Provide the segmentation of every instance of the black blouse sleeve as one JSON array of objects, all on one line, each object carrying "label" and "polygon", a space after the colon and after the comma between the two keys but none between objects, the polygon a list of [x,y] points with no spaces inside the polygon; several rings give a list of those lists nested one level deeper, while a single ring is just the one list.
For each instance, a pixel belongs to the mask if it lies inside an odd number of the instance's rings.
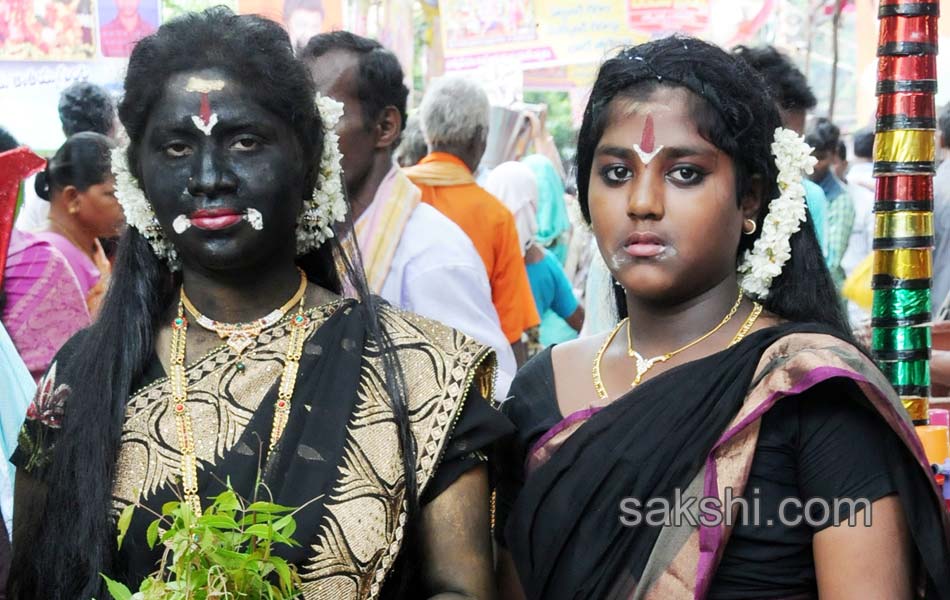
[{"label": "black blouse sleeve", "polygon": [[[883,442],[896,435],[875,413],[853,382],[832,382],[819,386],[797,398],[798,406],[798,468],[800,492],[803,500],[820,499],[837,514],[814,529],[820,530],[848,518],[849,504],[839,500],[865,500],[870,503],[897,491],[889,473],[886,449],[891,446]],[[812,515],[820,520],[822,514]]]},{"label": "black blouse sleeve", "polygon": [[524,466],[528,450],[544,433],[553,427],[562,419],[557,401],[550,347],[526,363],[513,380],[508,400],[502,405],[502,411],[515,426],[516,432],[499,444],[494,462],[496,466],[497,480],[494,513],[494,532],[497,543],[505,546],[504,533],[508,517],[525,480]]},{"label": "black blouse sleeve", "polygon": [[444,491],[462,475],[477,465],[487,462],[493,444],[512,433],[514,428],[505,416],[491,406],[488,400],[484,398],[479,385],[472,385],[433,478],[422,493],[421,504],[425,505]]}]

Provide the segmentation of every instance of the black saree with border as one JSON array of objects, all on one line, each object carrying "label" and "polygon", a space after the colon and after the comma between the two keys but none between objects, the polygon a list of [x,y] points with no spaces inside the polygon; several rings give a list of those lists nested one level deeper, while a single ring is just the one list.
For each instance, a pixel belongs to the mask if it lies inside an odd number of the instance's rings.
[{"label": "black saree with border", "polygon": [[540,355],[517,376],[503,410],[520,429],[512,453],[518,457],[504,468],[499,485],[499,523],[528,599],[560,600],[641,598],[680,599],[705,598],[731,530],[725,526],[655,526],[622,524],[620,503],[626,498],[663,499],[671,505],[678,489],[684,496],[721,497],[727,485],[741,495],[748,474],[762,415],[782,398],[794,396],[824,381],[842,377],[857,382],[875,410],[893,432],[897,448],[888,464],[922,562],[920,597],[949,597],[944,583],[950,579],[950,553],[948,519],[911,426],[896,397],[870,359],[822,325],[785,324],[755,332],[734,347],[675,368],[649,380],[603,408],[580,411],[561,420],[549,418],[539,406],[550,403],[555,390],[549,354]]},{"label": "black saree with border", "polygon": [[[243,498],[253,498],[259,476],[276,503],[293,507],[306,506],[295,515],[297,547],[278,550],[303,577],[303,598],[387,598],[394,592],[390,575],[401,563],[406,526],[404,474],[396,421],[384,384],[385,378],[380,351],[367,333],[364,305],[346,299],[307,310],[309,322],[287,425],[275,449],[267,452],[278,386],[290,329],[288,317],[267,331],[240,357],[224,344],[186,366],[186,376],[199,464],[198,493],[204,503],[225,489],[226,480]],[[485,461],[484,449],[512,430],[509,422],[484,399],[491,398],[495,365],[491,350],[441,324],[385,306],[380,317],[397,353],[408,393],[411,432],[417,445],[417,475],[421,503],[427,503],[467,470]],[[138,391],[128,401],[113,493],[116,512],[137,501],[159,512],[163,503],[179,499],[180,456],[168,380],[156,356]],[[155,569],[163,550],[147,548],[145,532],[154,515],[137,508],[110,576],[134,586]],[[58,432],[46,423],[29,421],[21,435],[21,465],[33,464],[32,474],[42,480]],[[36,399],[42,404],[57,392],[57,407],[68,407],[69,351],[67,346],[51,368],[53,379],[40,385],[51,393]]]}]

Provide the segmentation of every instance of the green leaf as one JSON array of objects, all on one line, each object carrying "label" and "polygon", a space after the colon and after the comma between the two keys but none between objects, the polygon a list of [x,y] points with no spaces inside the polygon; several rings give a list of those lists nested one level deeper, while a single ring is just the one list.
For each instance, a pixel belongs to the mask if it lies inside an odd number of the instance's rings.
[{"label": "green leaf", "polygon": [[149,548],[153,550],[156,545],[159,531],[160,520],[154,520],[147,529],[146,534],[146,540]]},{"label": "green leaf", "polygon": [[132,592],[123,584],[115,581],[104,575],[101,575],[105,581],[110,594],[114,600],[130,600],[132,596]]},{"label": "green leaf", "polygon": [[248,527],[244,532],[246,536],[251,536],[259,538],[268,539],[273,535],[273,527],[268,524],[258,524]]},{"label": "green leaf", "polygon": [[282,589],[287,590],[292,586],[292,578],[290,569],[285,561],[278,557],[272,557],[271,561],[278,575],[281,586]]},{"label": "green leaf", "polygon": [[121,548],[124,538],[130,525],[135,507],[133,503],[123,509],[118,520],[118,532],[117,543],[119,548]]},{"label": "green leaf", "polygon": [[198,525],[209,528],[230,530],[239,528],[239,526],[233,518],[229,516],[221,514],[205,514],[198,521]]},{"label": "green leaf", "polygon": [[247,512],[268,513],[286,513],[291,512],[295,509],[269,502],[261,502],[252,503],[247,509]]},{"label": "green leaf", "polygon": [[162,516],[169,516],[173,514],[178,508],[182,503],[175,501],[165,503],[162,507],[161,512]]},{"label": "green leaf", "polygon": [[235,511],[240,510],[240,502],[236,494],[231,489],[227,489],[216,497],[213,504],[218,511]]}]

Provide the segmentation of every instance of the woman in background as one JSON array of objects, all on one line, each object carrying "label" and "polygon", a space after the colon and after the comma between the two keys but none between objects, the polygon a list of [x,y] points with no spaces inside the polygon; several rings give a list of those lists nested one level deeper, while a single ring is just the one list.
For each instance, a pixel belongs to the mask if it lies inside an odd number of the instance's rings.
[{"label": "woman in background", "polygon": [[91,314],[95,315],[107,285],[111,268],[98,238],[112,238],[119,234],[124,223],[122,210],[115,196],[115,182],[110,169],[110,153],[115,144],[107,137],[91,131],[72,135],[48,162],[47,168],[36,176],[35,183],[36,194],[50,203],[49,221],[45,230],[35,233],[36,237],[51,244],[63,254],[73,271]]}]

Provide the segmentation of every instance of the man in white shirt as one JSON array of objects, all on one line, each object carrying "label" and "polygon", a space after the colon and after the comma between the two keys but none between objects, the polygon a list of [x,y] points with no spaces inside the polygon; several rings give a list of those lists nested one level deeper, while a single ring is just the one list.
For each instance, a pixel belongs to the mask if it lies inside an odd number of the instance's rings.
[{"label": "man in white shirt", "polygon": [[[873,250],[875,185],[873,174],[873,153],[874,131],[870,127],[855,133],[853,143],[854,158],[847,172],[847,181],[848,193],[854,204],[855,215],[848,246],[841,260],[841,265],[846,275],[850,276],[852,272]],[[869,313],[849,300],[848,305],[849,318],[855,324],[870,318]]]},{"label": "man in white shirt", "polygon": [[393,157],[406,121],[407,90],[397,57],[375,41],[342,31],[313,36],[299,56],[308,65],[320,93],[344,103],[344,114],[338,126],[345,184],[355,224],[355,231],[370,289],[396,306],[446,324],[495,349],[499,367],[494,399],[504,400],[516,369],[514,354],[502,330],[492,299],[485,267],[471,240],[455,223],[434,208],[421,202],[421,193],[397,167]]}]

